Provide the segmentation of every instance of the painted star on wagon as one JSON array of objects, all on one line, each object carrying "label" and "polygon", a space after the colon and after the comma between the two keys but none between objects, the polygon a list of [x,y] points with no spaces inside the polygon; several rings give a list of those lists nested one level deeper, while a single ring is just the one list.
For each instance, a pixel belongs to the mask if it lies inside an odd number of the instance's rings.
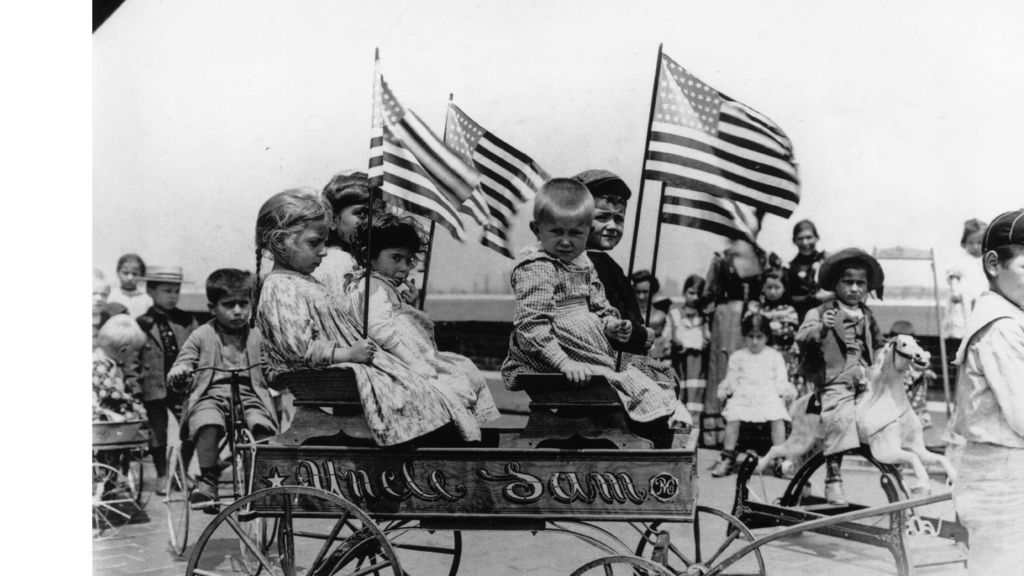
[{"label": "painted star on wagon", "polygon": [[278,487],[283,486],[283,482],[289,477],[287,476],[281,476],[278,471],[277,467],[271,469],[271,476],[264,476],[263,481],[267,483],[271,487]]}]

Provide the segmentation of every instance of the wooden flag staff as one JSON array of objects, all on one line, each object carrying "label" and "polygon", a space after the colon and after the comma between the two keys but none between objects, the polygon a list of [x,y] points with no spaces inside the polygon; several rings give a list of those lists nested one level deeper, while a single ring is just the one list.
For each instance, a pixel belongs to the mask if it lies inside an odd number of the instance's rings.
[{"label": "wooden flag staff", "polygon": [[[658,217],[656,225],[655,239],[651,269],[651,274],[652,280],[649,284],[652,289],[656,275],[660,242],[660,236],[662,225],[661,211],[663,207],[666,182],[660,182],[660,190],[658,208]],[[645,324],[649,324],[653,301],[654,294],[649,291],[646,309],[644,312],[644,318]]]},{"label": "wooden flag staff", "polygon": [[[363,322],[362,333],[364,339],[368,337],[368,325],[370,294],[370,280],[371,274],[369,258],[370,259],[372,236],[374,199],[376,188],[371,180],[368,192],[367,211],[366,262],[366,268],[364,272],[366,282],[364,296]],[[373,106],[378,106],[379,104],[376,100],[376,83],[379,78],[379,47],[375,47],[375,52],[374,99]],[[372,173],[372,158],[370,169]],[[383,134],[383,125],[381,129]]]},{"label": "wooden flag staff", "polygon": [[[634,230],[631,243],[627,276],[627,280],[631,281],[634,269],[637,245],[639,234],[645,184],[644,169],[648,156],[658,88],[660,80],[662,53],[662,44],[659,42],[649,117],[646,133],[645,146],[642,164],[641,178],[638,190],[635,214]],[[616,362],[616,370],[621,369],[622,352],[618,352]]]},{"label": "wooden flag staff", "polygon": [[646,178],[644,176],[643,172],[649,152],[654,114],[660,77],[662,54],[662,44],[659,43],[656,64],[656,70],[652,92],[652,96],[646,135],[644,154],[642,164],[641,180],[639,186],[637,197],[634,230],[630,251],[630,256],[628,268],[628,277],[633,276],[637,244],[640,229],[639,229],[643,203],[643,198]]},{"label": "wooden flag staff", "polygon": [[[429,274],[436,223],[432,218],[430,221],[429,236],[426,255],[424,263],[424,269],[422,281],[422,286],[420,290],[419,307],[421,311],[425,309],[425,304]],[[449,115],[446,110],[446,115],[444,129],[443,143],[447,145],[448,125],[448,119]],[[453,100],[453,93],[449,94],[449,111]]]}]

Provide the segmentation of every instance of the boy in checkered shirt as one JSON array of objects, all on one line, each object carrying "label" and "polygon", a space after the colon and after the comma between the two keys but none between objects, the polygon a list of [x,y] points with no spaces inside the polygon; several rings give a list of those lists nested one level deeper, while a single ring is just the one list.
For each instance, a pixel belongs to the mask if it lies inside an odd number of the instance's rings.
[{"label": "boy in checkered shirt", "polygon": [[618,371],[612,342],[623,343],[630,339],[633,324],[620,318],[618,311],[609,304],[602,285],[585,250],[594,212],[594,199],[583,184],[573,179],[559,178],[547,182],[535,196],[534,221],[529,225],[540,242],[540,249],[524,257],[513,271],[511,281],[516,300],[514,327],[502,372],[507,388],[516,389],[516,376],[523,373],[556,372],[564,374],[573,384],[583,385],[593,376],[603,376],[615,388],[631,419],[643,425],[659,427],[691,424],[690,415],[676,397],[674,381],[653,379],[631,365]]}]

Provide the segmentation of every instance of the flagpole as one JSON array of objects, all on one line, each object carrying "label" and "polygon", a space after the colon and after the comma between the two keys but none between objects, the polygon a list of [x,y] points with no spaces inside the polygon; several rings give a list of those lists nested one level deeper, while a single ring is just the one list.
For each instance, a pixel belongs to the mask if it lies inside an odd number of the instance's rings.
[{"label": "flagpole", "polygon": [[[425,303],[427,292],[427,286],[431,261],[433,243],[435,235],[435,229],[436,225],[435,221],[431,218],[430,223],[427,255],[424,262],[424,269],[419,301],[419,309],[422,311],[425,307]],[[450,114],[446,111],[446,116],[444,126],[444,135],[442,139],[442,144],[447,144],[448,126],[448,118]],[[449,93],[449,99],[448,110],[449,112],[453,101],[453,93]]]},{"label": "flagpole", "polygon": [[634,271],[635,258],[643,203],[643,198],[646,180],[643,171],[648,156],[658,88],[660,80],[660,75],[662,55],[662,44],[659,43],[657,56],[655,77],[652,90],[652,96],[646,135],[644,155],[642,165],[641,181],[640,182],[637,197],[634,230],[630,251],[630,256],[628,268],[628,276],[631,277]]},{"label": "flagpole", "polygon": [[663,205],[666,183],[662,181],[660,184],[660,190],[658,208],[658,217],[656,225],[655,239],[651,269],[651,273],[652,279],[649,283],[649,289],[647,304],[645,312],[645,324],[649,324],[653,301],[654,294],[650,291],[653,287],[655,282],[660,244],[660,235],[662,224],[661,212]]},{"label": "flagpole", "polygon": [[[371,277],[370,260],[372,237],[374,198],[375,186],[371,183],[368,193],[367,208],[367,220],[366,257],[364,303],[363,318],[363,325],[362,334],[364,339],[368,338],[368,328],[370,301],[370,281]],[[375,47],[375,81],[376,79],[376,72],[379,71],[379,47]]]},{"label": "flagpole", "polygon": [[[660,80],[660,75],[662,55],[662,43],[659,43],[656,61],[656,65],[649,116],[646,134],[644,154],[642,162],[641,178],[638,190],[635,212],[634,229],[631,244],[628,268],[627,279],[631,279],[634,268],[637,245],[639,234],[645,184],[644,168],[648,156],[658,88]],[[617,372],[621,367],[622,353],[618,352],[616,363]]]}]

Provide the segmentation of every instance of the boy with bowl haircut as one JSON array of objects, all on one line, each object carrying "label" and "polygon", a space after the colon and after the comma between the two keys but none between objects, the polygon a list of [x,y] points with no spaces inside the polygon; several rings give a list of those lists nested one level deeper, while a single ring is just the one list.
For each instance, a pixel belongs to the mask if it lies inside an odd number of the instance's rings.
[{"label": "boy with bowl haircut", "polygon": [[183,277],[182,267],[169,266],[150,266],[145,278],[147,291],[154,304],[142,315],[135,319],[147,337],[146,343],[126,367],[126,380],[134,394],[142,400],[148,415],[151,434],[150,450],[158,477],[155,490],[158,495],[162,495],[166,485],[167,464],[166,460],[168,409],[174,409],[180,401],[180,396],[168,393],[166,377],[178,354],[180,347],[198,326],[192,315],[177,308]]},{"label": "boy with bowl haircut", "polygon": [[1024,512],[1024,209],[1003,213],[990,223],[982,239],[982,264],[990,289],[979,296],[965,326],[963,339],[955,361],[959,366],[957,382],[957,409],[952,422],[953,431],[967,440],[958,465],[959,477],[953,488],[954,503],[959,517],[969,534],[968,566],[971,574],[1017,574],[1024,565],[1024,526],[1018,520]]},{"label": "boy with bowl haircut", "polygon": [[232,418],[230,413],[231,375],[223,370],[244,369],[239,378],[239,394],[246,426],[257,440],[274,435],[278,429],[274,406],[260,362],[262,338],[258,328],[250,328],[252,277],[250,273],[235,269],[218,269],[209,276],[206,283],[208,306],[214,318],[199,327],[188,337],[166,379],[173,385],[190,379],[188,398],[183,405],[181,426],[183,435],[193,442],[201,473],[190,500],[193,504],[218,500],[219,460],[218,444],[227,432]]},{"label": "boy with bowl haircut", "polygon": [[822,264],[818,276],[820,287],[834,292],[836,298],[808,311],[796,335],[803,357],[802,371],[816,386],[821,405],[821,416],[825,431],[824,448],[826,459],[826,477],[825,496],[829,503],[840,505],[846,504],[840,470],[843,452],[859,447],[860,443],[856,422],[855,397],[864,390],[867,370],[872,364],[875,352],[884,345],[881,333],[871,310],[864,302],[869,291],[874,291],[881,298],[885,274],[877,260],[862,250],[848,247],[831,255]]}]

